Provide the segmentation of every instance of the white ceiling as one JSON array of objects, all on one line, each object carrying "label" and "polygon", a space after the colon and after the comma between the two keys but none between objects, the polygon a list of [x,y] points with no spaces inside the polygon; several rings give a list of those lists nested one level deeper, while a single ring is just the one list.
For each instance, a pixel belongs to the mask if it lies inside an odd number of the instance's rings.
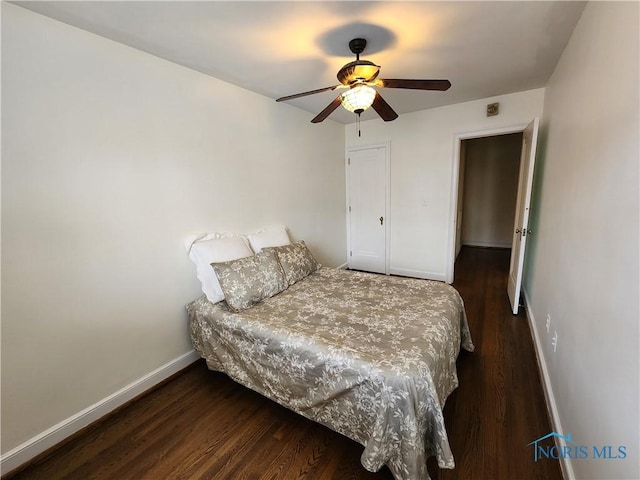
[{"label": "white ceiling", "polygon": [[[546,84],[584,8],[585,2],[558,1],[466,2],[363,2],[133,1],[19,1],[14,3],[39,13],[221,79],[274,99],[283,96],[338,84],[336,74],[342,65],[355,59],[348,48],[349,39],[360,37],[367,39],[369,45],[361,57],[382,66],[380,78],[450,79],[452,86],[447,92],[384,89],[380,93],[399,114],[450,104],[542,87]],[[334,99],[337,93],[331,91],[287,102],[310,112],[309,120]],[[328,118],[343,123],[354,122],[354,116],[340,108]],[[370,108],[362,116],[363,121],[377,116]]]}]

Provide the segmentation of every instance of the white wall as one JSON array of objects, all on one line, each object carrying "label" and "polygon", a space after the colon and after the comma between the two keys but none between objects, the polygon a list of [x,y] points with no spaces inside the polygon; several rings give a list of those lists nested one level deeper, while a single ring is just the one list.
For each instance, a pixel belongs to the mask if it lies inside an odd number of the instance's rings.
[{"label": "white wall", "polygon": [[516,133],[464,140],[465,147],[464,176],[464,188],[462,224],[462,244],[467,245],[510,248],[512,243],[522,145],[522,133]]},{"label": "white wall", "polygon": [[296,238],[305,239],[321,262],[333,266],[345,263],[344,128],[333,121],[311,125],[310,114],[4,2],[2,5],[2,453],[6,452],[191,349],[184,305],[200,295],[195,273],[182,244],[183,237],[194,232],[223,230],[249,232],[274,221],[287,224]]},{"label": "white wall", "polygon": [[[344,126],[347,147],[391,141],[391,272],[395,273],[441,280],[445,280],[450,244],[456,240],[449,237],[454,141],[457,134],[507,127],[529,123],[533,118],[541,116],[544,93],[543,88],[529,91],[500,96],[401,115],[396,121],[386,123],[379,119],[361,122],[362,137],[358,138],[352,124]],[[486,104],[500,101],[500,115],[486,118]],[[425,95],[437,95],[437,92],[424,92]]]},{"label": "white wall", "polygon": [[[596,2],[588,4],[546,88],[533,206],[533,235],[529,238],[526,274],[524,285],[530,314],[533,320],[556,407],[556,416],[562,429],[581,445],[626,445],[628,456],[625,460],[577,459],[570,462],[576,478],[603,479],[640,479],[638,450],[640,401],[638,390],[639,366],[639,133],[639,3]],[[551,347],[552,331],[558,331],[559,342],[556,354]],[[546,333],[545,323],[548,312],[551,316],[551,335]]]}]

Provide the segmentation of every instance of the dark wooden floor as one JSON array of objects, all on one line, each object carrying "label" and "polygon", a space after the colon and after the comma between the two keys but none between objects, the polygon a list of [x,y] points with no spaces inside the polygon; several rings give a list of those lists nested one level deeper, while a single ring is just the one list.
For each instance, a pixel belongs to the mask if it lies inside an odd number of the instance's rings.
[{"label": "dark wooden floor", "polygon": [[[49,456],[11,477],[15,479],[224,479],[393,480],[387,467],[375,474],[365,471],[359,460],[363,447],[272,402],[232,382],[223,374],[208,371],[201,361],[169,382],[72,440]],[[476,351],[471,354],[462,352],[458,361],[460,386],[446,402],[445,416],[450,442],[456,461],[456,470],[439,470],[433,457],[428,464],[431,476],[437,480],[460,479],[561,479],[558,463],[544,459],[534,464],[532,448],[526,444],[550,431],[530,335],[525,315],[511,316],[505,288],[510,252],[502,250],[464,248],[456,265],[456,286],[464,298]]]}]

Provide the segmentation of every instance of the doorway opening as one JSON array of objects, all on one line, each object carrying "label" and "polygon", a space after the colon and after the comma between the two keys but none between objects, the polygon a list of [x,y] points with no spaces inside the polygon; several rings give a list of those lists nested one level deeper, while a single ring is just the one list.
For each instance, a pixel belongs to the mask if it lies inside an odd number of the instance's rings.
[{"label": "doorway opening", "polygon": [[[487,223],[487,211],[479,214],[470,212],[481,209],[475,203],[484,203],[478,200],[466,201],[474,205],[466,213],[472,217],[465,228],[465,197],[472,194],[465,192],[465,177],[471,177],[467,163],[471,164],[471,159],[466,150],[474,150],[470,157],[477,154],[482,157],[492,156],[491,150],[496,148],[496,140],[487,137],[506,136],[510,134],[520,134],[521,146],[519,153],[518,179],[514,183],[512,179],[509,188],[504,188],[504,199],[511,195],[513,184],[516,185],[515,211],[511,223],[511,255],[507,291],[514,315],[518,313],[524,265],[524,259],[527,237],[532,233],[528,225],[539,121],[536,117],[527,125],[508,127],[493,130],[456,135],[453,161],[449,240],[449,254],[447,268],[447,283],[453,283],[455,259],[461,248],[464,234],[479,237],[484,246],[500,246],[496,238],[482,237],[488,232],[502,229],[495,224],[495,213],[488,216],[492,220]],[[499,175],[487,176],[487,172],[479,172],[474,175],[492,179],[480,181],[480,191],[486,190],[487,184],[497,184]],[[467,140],[484,138],[487,145],[464,142]],[[494,194],[489,196],[488,203],[502,197],[491,188]],[[509,137],[509,141],[515,142],[515,137]],[[509,222],[504,220],[505,231]],[[477,186],[469,188],[473,191]],[[509,208],[513,203],[509,201]]]},{"label": "doorway opening", "polygon": [[510,249],[512,244],[513,230],[515,214],[522,143],[522,132],[461,140],[458,191],[458,202],[456,225],[456,243],[455,256],[458,256],[462,246],[498,248]]}]

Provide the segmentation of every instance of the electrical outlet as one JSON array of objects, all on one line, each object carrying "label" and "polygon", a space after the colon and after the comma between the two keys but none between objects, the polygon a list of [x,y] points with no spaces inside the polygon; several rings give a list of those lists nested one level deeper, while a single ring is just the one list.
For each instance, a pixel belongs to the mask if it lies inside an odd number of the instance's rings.
[{"label": "electrical outlet", "polygon": [[558,336],[557,331],[554,331],[554,335],[552,339],[552,343],[554,354],[557,350],[558,346]]},{"label": "electrical outlet", "polygon": [[548,314],[546,320],[546,330],[548,334],[550,332],[550,328],[551,320],[550,314]]}]

